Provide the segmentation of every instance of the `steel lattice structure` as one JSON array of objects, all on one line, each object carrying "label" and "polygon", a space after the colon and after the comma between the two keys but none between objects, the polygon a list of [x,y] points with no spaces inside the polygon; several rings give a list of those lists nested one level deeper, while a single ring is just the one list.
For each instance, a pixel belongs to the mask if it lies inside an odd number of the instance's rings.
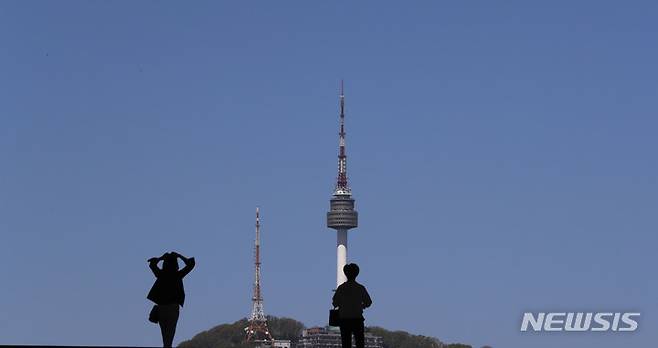
[{"label": "steel lattice structure", "polygon": [[260,250],[260,228],[259,207],[256,210],[256,231],[254,255],[255,263],[255,276],[252,301],[252,312],[249,320],[249,324],[247,328],[245,328],[247,342],[255,342],[272,341],[273,339],[269,331],[263,305],[263,300],[261,292],[261,273]]}]

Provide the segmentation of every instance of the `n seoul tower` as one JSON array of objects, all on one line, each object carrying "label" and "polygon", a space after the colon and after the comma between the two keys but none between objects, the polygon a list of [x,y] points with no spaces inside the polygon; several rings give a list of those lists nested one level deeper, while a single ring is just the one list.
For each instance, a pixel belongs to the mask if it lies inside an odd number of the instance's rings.
[{"label": "n seoul tower", "polygon": [[354,207],[354,203],[348,183],[347,172],[347,162],[345,138],[345,131],[344,96],[343,83],[341,80],[340,93],[340,117],[339,140],[338,167],[337,183],[332,197],[330,200],[330,210],[327,214],[327,227],[337,230],[337,277],[336,288],[347,280],[343,272],[343,268],[347,263],[348,230],[358,226],[358,214]]}]

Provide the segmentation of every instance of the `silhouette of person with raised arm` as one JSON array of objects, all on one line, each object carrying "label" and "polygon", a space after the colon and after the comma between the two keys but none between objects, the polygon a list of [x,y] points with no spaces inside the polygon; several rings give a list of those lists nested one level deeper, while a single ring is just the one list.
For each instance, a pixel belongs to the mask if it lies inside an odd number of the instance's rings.
[{"label": "silhouette of person with raised arm", "polygon": [[[156,279],[146,298],[157,304],[152,311],[150,320],[159,323],[161,331],[164,347],[171,347],[174,337],[179,314],[179,306],[183,306],[185,298],[184,288],[182,279],[195,267],[195,258],[187,258],[175,252],[164,253],[161,257],[153,257],[148,260],[149,266],[157,279]],[[185,265],[183,269],[179,270],[177,258],[181,258]],[[162,269],[158,268],[158,262],[163,260]]]},{"label": "silhouette of person with raised arm", "polygon": [[347,278],[347,281],[340,285],[335,292],[332,301],[334,308],[338,307],[339,312],[341,339],[343,348],[351,348],[352,335],[353,333],[355,338],[356,348],[364,348],[364,324],[363,309],[371,307],[372,301],[365,287],[355,281],[359,273],[359,266],[353,263],[343,266],[343,271]]}]

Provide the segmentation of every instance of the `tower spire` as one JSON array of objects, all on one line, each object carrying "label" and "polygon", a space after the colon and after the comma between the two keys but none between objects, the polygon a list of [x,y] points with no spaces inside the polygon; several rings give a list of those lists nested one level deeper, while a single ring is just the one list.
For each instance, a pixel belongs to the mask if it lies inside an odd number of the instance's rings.
[{"label": "tower spire", "polygon": [[246,339],[247,342],[266,341],[272,341],[273,339],[269,331],[263,307],[263,300],[261,292],[261,280],[260,241],[260,224],[259,209],[257,206],[256,211],[256,232],[254,253],[255,267],[255,276],[252,303],[252,312],[249,321],[249,326],[245,330],[247,334]]},{"label": "tower spire", "polygon": [[338,171],[336,187],[334,193],[336,195],[350,195],[351,191],[348,184],[347,171],[347,154],[346,156],[345,127],[344,98],[345,100],[343,82],[341,79],[340,92],[340,113],[339,117],[340,121],[339,130],[339,143],[338,166]]}]

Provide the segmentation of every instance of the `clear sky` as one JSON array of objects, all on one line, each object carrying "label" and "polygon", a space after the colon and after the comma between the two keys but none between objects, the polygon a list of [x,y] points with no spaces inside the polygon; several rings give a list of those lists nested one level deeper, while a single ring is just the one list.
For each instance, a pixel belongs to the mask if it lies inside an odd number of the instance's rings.
[{"label": "clear sky", "polygon": [[[658,341],[657,261],[658,147],[658,6],[653,2],[562,1],[390,2],[219,2],[1,1],[0,8],[0,188],[0,344],[159,345],[159,329],[146,321],[151,304],[144,298],[154,280],[145,260],[173,249],[197,259],[197,268],[186,278],[187,301],[181,315],[175,343],[220,323],[232,322],[250,313],[255,206],[261,206],[265,313],[296,318],[310,326],[326,324],[335,277],[335,232],[327,229],[325,219],[336,173],[339,80],[345,79],[349,176],[360,217],[360,227],[350,233],[349,259],[361,265],[360,281],[369,288],[375,304],[366,312],[367,324],[435,336],[445,341],[513,348],[655,346]],[[641,311],[640,330],[629,334],[538,334],[518,332],[523,311]]]}]

